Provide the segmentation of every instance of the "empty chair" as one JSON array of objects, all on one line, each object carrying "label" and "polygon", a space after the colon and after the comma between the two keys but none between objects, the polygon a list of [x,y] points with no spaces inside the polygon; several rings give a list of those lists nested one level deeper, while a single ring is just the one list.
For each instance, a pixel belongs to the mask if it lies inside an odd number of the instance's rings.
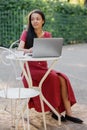
[{"label": "empty chair", "polygon": [[[12,60],[7,58],[7,56],[11,55],[11,54],[15,56],[14,52],[12,50],[2,47],[0,47],[0,69],[1,67],[0,72],[0,98],[11,100],[11,118],[13,123],[14,123],[13,126],[15,126],[15,130],[18,130],[18,126],[20,117],[22,117],[23,125],[23,129],[26,130],[26,127],[24,122],[24,118],[25,110],[27,111],[27,121],[28,119],[27,126],[28,130],[30,130],[29,119],[29,110],[28,105],[29,99],[34,97],[40,95],[40,92],[38,88],[33,88],[35,87],[30,88],[26,88],[18,86],[17,85],[19,84],[16,84],[15,75],[16,77],[15,72],[16,68],[15,67],[15,61]],[[19,100],[22,99],[21,101],[21,103],[23,99],[27,101],[22,103],[24,104],[21,106],[19,112],[17,109],[18,113],[15,112],[15,110],[17,106],[13,106],[13,102],[12,101]],[[44,111],[43,112],[43,117],[45,130],[46,130],[46,125]],[[26,107],[27,109],[24,108]],[[42,107],[43,109],[43,106]],[[19,115],[16,115],[17,114]]]}]

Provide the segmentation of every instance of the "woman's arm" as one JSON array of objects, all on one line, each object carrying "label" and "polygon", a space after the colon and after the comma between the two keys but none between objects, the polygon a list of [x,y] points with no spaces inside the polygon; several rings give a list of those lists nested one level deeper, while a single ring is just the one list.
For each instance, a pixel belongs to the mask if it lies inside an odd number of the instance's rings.
[{"label": "woman's arm", "polygon": [[27,32],[28,31],[24,30],[21,35],[20,38],[20,42],[18,48],[19,51],[24,51],[24,55],[26,53],[32,53],[32,48],[28,49],[23,48],[25,47],[25,43],[27,34]]},{"label": "woman's arm", "polygon": [[32,53],[33,49],[32,48],[28,49],[26,49],[24,48],[25,44],[25,42],[21,40],[19,44],[18,49],[20,51],[24,51],[24,54],[28,53]]}]

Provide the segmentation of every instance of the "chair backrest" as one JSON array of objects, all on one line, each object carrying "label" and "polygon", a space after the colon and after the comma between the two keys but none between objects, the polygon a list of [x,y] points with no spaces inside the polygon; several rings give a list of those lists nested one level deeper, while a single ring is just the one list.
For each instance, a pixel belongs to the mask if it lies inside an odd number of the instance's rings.
[{"label": "chair backrest", "polygon": [[15,61],[13,61],[9,59],[6,58],[7,55],[9,55],[9,53],[13,53],[11,50],[3,47],[0,47],[0,89],[3,89],[4,87],[5,90],[9,87],[15,88],[13,87],[18,87],[16,83],[16,78],[15,71],[17,67],[15,65]]},{"label": "chair backrest", "polygon": [[13,69],[12,65],[10,61],[10,60],[7,59],[6,56],[7,55],[9,54],[9,50],[7,48],[1,47],[0,48],[0,89],[5,88],[3,89],[7,89],[8,85],[9,87],[12,86],[14,79],[15,76],[13,72],[14,72]]},{"label": "chair backrest", "polygon": [[[12,43],[9,48],[10,50],[15,51],[17,50],[20,40],[17,40]],[[16,75],[16,80],[17,80],[19,81],[22,80],[22,77],[21,77],[21,70],[18,69],[18,67],[16,67],[15,74]],[[18,61],[15,61],[16,66],[18,66]],[[14,68],[15,69],[15,68]],[[17,70],[18,69],[18,70]]]},{"label": "chair backrest", "polygon": [[17,40],[15,41],[11,44],[9,48],[12,49],[17,48],[20,41],[21,40]]},{"label": "chair backrest", "polygon": [[[16,59],[15,61],[14,58],[12,60],[11,56],[15,57],[16,56],[14,52],[12,52],[12,50],[2,47],[0,47],[0,97],[5,98],[14,99],[18,99],[22,98],[22,99],[36,96],[37,95],[41,92],[37,91],[32,91],[32,89],[28,89],[24,88],[23,83],[22,85],[22,80],[21,82],[21,86],[18,86],[15,73],[16,67],[15,65],[16,61],[15,63]],[[19,64],[18,68],[21,68]],[[30,92],[30,96],[29,94]]]}]

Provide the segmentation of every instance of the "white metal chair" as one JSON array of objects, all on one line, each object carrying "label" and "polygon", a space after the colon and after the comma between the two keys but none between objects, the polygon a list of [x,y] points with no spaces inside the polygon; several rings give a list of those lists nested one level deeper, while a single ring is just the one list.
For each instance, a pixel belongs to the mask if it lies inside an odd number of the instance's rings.
[{"label": "white metal chair", "polygon": [[9,49],[17,48],[20,41],[21,40],[17,40],[15,41],[11,44],[9,48],[11,48]]},{"label": "white metal chair", "polygon": [[[12,121],[16,124],[14,124],[15,126],[15,130],[18,130],[18,125],[20,117],[20,113],[21,114],[23,123],[23,129],[26,130],[26,129],[24,121],[24,114],[26,109],[27,111],[27,121],[28,119],[27,125],[27,129],[30,130],[29,119],[29,114],[28,103],[29,99],[34,97],[41,94],[40,93],[40,92],[38,88],[37,89],[31,88],[25,89],[27,88],[21,88],[17,86],[16,87],[15,74],[15,69],[14,71],[15,66],[12,60],[7,59],[6,56],[10,54],[13,54],[14,56],[14,52],[13,52],[9,49],[2,47],[0,47],[0,68],[1,66],[0,73],[0,87],[1,85],[0,92],[0,98],[8,99],[12,101],[13,99],[14,100],[18,100],[22,99],[26,100],[26,102],[20,110],[20,112],[17,117],[15,114],[16,114],[14,109],[14,113],[13,114],[13,109],[12,102],[11,103],[11,117]],[[43,116],[44,124],[45,130],[46,130],[46,128],[45,115],[44,115]],[[44,112],[43,110],[43,115],[44,113]],[[16,105],[15,108],[16,110]],[[27,109],[24,108],[26,107]],[[2,85],[3,83],[3,87]],[[15,83],[15,87],[14,85]]]}]

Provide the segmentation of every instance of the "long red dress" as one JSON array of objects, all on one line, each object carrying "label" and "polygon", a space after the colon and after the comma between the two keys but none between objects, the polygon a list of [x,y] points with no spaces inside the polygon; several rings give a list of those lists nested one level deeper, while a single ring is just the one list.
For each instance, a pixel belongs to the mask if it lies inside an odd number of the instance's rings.
[{"label": "long red dress", "polygon": [[[68,78],[65,74],[58,72],[57,72],[54,70],[52,70],[46,79],[43,84],[42,89],[43,94],[45,97],[50,103],[54,108],[58,108],[60,112],[63,112],[65,110],[61,95],[60,88],[60,81],[58,75],[61,75],[65,79],[67,86],[68,94],[68,98],[70,101],[71,105],[75,104],[76,102],[76,101],[73,90],[72,91],[72,87]],[[45,73],[48,69],[47,62],[45,61],[40,61],[42,62],[36,61],[32,61],[34,62],[28,62],[30,69],[31,74],[33,82],[34,87],[35,86],[39,86],[38,85],[41,79]],[[39,112],[41,112],[41,109],[39,97],[38,96],[36,97],[31,99],[29,103],[29,108],[34,108]],[[20,38],[20,40],[24,41],[25,42],[26,40],[27,32],[28,31],[24,30]],[[46,38],[51,37],[51,34],[49,32],[45,32],[43,37]],[[23,83],[25,88],[29,87],[26,81],[25,77],[23,77]],[[45,111],[49,111],[51,109],[45,104],[44,103]]]}]

